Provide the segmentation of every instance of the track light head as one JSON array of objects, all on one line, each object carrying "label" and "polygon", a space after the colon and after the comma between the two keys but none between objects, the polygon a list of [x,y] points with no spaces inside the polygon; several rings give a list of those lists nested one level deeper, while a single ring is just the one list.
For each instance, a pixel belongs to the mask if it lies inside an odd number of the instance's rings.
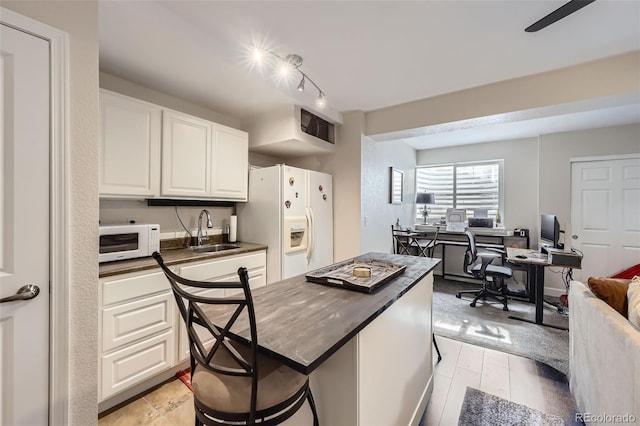
[{"label": "track light head", "polygon": [[296,54],[290,54],[285,57],[285,61],[293,67],[297,69],[301,66],[303,62],[303,58],[300,56]]},{"label": "track light head", "polygon": [[261,49],[257,48],[254,48],[252,54],[252,58],[255,64],[261,64],[264,58],[264,53]]},{"label": "track light head", "polygon": [[[254,63],[258,65],[262,63],[267,63],[277,71],[281,79],[287,79],[292,74],[297,71],[302,77],[297,87],[297,91],[302,92],[305,90],[305,83],[308,81],[319,93],[316,101],[316,105],[321,108],[326,104],[325,95],[315,82],[304,72],[300,68],[303,63],[303,59],[300,55],[294,54],[289,54],[283,57],[272,51],[260,48],[254,48],[251,53],[252,58]],[[270,61],[266,59],[273,56],[274,60]]]}]

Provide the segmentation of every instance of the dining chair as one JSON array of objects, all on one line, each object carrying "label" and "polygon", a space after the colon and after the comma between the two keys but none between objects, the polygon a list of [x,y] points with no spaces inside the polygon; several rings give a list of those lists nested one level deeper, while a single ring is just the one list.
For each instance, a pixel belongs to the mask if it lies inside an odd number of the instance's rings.
[{"label": "dining chair", "polygon": [[439,230],[437,226],[433,238],[416,237],[413,242],[417,249],[417,255],[425,257],[433,257],[433,253],[437,244],[437,241]]},{"label": "dining chair", "polygon": [[[238,269],[239,282],[211,282],[190,280],[176,274],[165,265],[162,256],[154,251],[153,256],[169,281],[182,317],[186,325],[189,340],[191,377],[194,396],[195,425],[260,425],[267,426],[280,424],[297,412],[306,400],[311,408],[314,426],[319,424],[314,400],[310,389],[308,376],[300,373],[258,351],[258,337],[255,314],[247,269],[243,267]],[[231,330],[237,319],[248,316],[250,342],[232,339]],[[203,311],[210,305],[229,313],[227,323],[214,325]],[[205,289],[222,289],[222,297],[213,297],[200,294]]]},{"label": "dining chair", "polygon": [[392,232],[394,254],[409,255],[413,255],[413,250],[415,247],[413,238],[414,234],[410,231],[402,230],[398,229],[393,225],[391,226]]}]

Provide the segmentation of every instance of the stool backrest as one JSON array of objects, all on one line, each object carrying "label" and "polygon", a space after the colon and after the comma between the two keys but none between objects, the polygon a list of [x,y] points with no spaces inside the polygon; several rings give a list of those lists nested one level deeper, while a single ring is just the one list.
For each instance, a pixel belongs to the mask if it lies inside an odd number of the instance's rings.
[{"label": "stool backrest", "polygon": [[[162,257],[157,251],[152,254],[169,281],[182,317],[185,322],[189,340],[191,368],[192,375],[197,365],[218,374],[251,377],[252,381],[251,412],[255,414],[258,376],[257,369],[257,335],[255,315],[247,271],[245,267],[238,268],[239,282],[213,282],[189,280],[174,273],[165,265]],[[245,309],[248,316],[251,338],[250,345],[250,355],[242,356],[228,341],[229,331]],[[212,323],[203,311],[204,305],[231,306],[224,311],[229,313],[226,324],[222,327]],[[213,297],[194,294],[193,291],[200,289],[235,289],[240,291],[228,297]],[[214,357],[218,351],[226,352],[226,359],[230,358],[235,365],[231,367],[216,364]],[[204,341],[209,341],[212,337],[213,343],[205,345]]]}]

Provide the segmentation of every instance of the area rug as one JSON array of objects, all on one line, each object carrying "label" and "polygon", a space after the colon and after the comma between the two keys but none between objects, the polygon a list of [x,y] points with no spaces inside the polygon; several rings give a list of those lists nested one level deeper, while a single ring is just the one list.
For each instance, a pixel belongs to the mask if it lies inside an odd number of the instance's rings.
[{"label": "area rug", "polygon": [[[535,304],[512,300],[508,302],[509,312],[502,311],[502,304],[494,302],[490,303],[478,301],[476,307],[470,307],[471,295],[463,295],[462,300],[455,297],[457,291],[478,289],[477,285],[447,280],[435,276],[434,284],[433,315],[433,330],[434,334],[475,345],[505,352],[542,362],[567,375],[569,368],[569,332],[511,319],[510,315],[533,319],[535,315]],[[543,322],[568,327],[568,316],[560,314],[555,309],[545,308]]]},{"label": "area rug", "polygon": [[564,426],[565,422],[560,418],[554,415],[544,413],[520,404],[515,403],[493,395],[491,395],[474,388],[467,387],[458,422],[458,426],[472,426],[489,425],[494,426],[503,425]]}]

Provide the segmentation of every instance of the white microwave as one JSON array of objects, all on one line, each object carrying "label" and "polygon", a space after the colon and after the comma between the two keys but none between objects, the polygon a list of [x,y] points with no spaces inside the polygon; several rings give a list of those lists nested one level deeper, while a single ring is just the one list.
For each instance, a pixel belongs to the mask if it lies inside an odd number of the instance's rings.
[{"label": "white microwave", "polygon": [[106,262],[151,256],[153,252],[160,251],[160,228],[158,224],[128,224],[124,225],[99,226],[99,263]]}]

